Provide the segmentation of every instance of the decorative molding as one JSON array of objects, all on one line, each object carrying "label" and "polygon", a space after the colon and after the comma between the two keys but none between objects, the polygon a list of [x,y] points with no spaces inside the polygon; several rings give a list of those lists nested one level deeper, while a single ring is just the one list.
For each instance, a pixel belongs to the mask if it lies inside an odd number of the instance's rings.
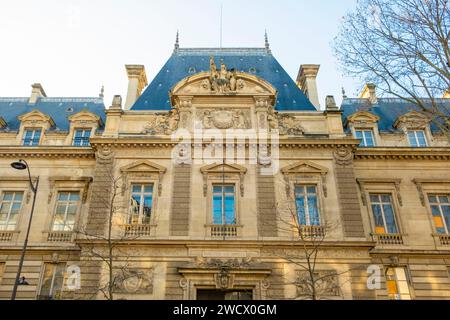
[{"label": "decorative molding", "polygon": [[346,125],[349,123],[359,124],[374,123],[375,123],[379,122],[380,118],[381,117],[377,116],[370,112],[366,111],[359,111],[355,113],[346,118]]},{"label": "decorative molding", "polygon": [[73,183],[80,183],[82,186],[82,192],[81,196],[82,202],[84,205],[86,203],[88,194],[89,186],[92,183],[93,179],[92,177],[50,177],[49,180],[49,188],[48,203],[50,204],[53,197],[53,195],[58,184],[67,183],[71,182],[71,187],[73,187]]},{"label": "decorative molding", "polygon": [[362,160],[429,160],[446,161],[450,160],[450,148],[441,147],[425,148],[369,148],[362,150],[357,150],[355,154],[355,159]]},{"label": "decorative molding", "polygon": [[395,194],[399,203],[400,206],[403,206],[403,202],[401,194],[400,185],[402,181],[401,179],[386,179],[380,178],[382,179],[372,178],[358,178],[356,180],[359,186],[361,195],[362,202],[365,207],[368,203],[367,198],[367,194],[366,185],[369,184],[393,184],[395,188]]},{"label": "decorative molding", "polygon": [[95,155],[94,151],[90,148],[65,147],[63,146],[56,147],[56,146],[27,147],[18,146],[16,147],[0,147],[0,158],[9,158],[44,159],[60,159],[77,158],[94,159]]},{"label": "decorative molding", "polygon": [[284,168],[280,170],[283,174],[286,185],[286,192],[288,197],[290,197],[291,191],[291,176],[301,174],[307,174],[319,176],[321,177],[321,184],[323,193],[325,197],[328,197],[328,190],[326,185],[327,179],[327,175],[329,171],[326,167],[321,166],[310,161],[301,161],[303,162],[298,162]]},{"label": "decorative molding", "polygon": [[400,128],[405,130],[418,129],[425,129],[430,124],[431,120],[431,119],[422,113],[416,111],[412,111],[410,112],[405,114],[397,118],[397,119],[393,126],[395,128]]},{"label": "decorative molding", "polygon": [[352,164],[354,159],[354,149],[350,147],[341,145],[336,148],[334,152],[334,158],[337,165],[343,166],[347,166]]},{"label": "decorative molding", "polygon": [[82,111],[72,115],[68,117],[68,120],[72,123],[80,122],[85,123],[93,123],[99,126],[103,126],[103,122],[100,116],[97,115],[86,110],[82,110]]},{"label": "decorative molding", "polygon": [[45,114],[38,110],[34,110],[18,117],[19,121],[23,123],[29,123],[33,124],[38,123],[48,123],[51,127],[55,127],[55,123],[53,119],[49,116]]},{"label": "decorative molding", "polygon": [[151,116],[151,120],[147,122],[142,132],[143,134],[158,135],[170,135],[174,133],[178,129],[180,121],[180,114],[178,109],[174,108],[168,113],[156,113]]},{"label": "decorative molding", "polygon": [[203,110],[197,114],[197,121],[203,125],[202,129],[214,129],[212,128],[221,129],[251,129],[252,127],[250,111],[241,109],[231,108],[215,108],[213,109],[209,109]]},{"label": "decorative molding", "polygon": [[154,274],[153,269],[137,268],[121,268],[120,270],[116,270],[116,280],[115,287],[117,292],[127,294],[153,294],[153,290]]},{"label": "decorative molding", "polygon": [[450,184],[450,180],[436,179],[413,179],[412,182],[416,185],[417,191],[418,191],[422,206],[425,207],[426,205],[426,200],[425,193],[423,190],[423,185],[426,184],[439,184],[441,185]]},{"label": "decorative molding", "polygon": [[239,177],[240,189],[241,197],[244,197],[244,179],[247,172],[247,168],[236,164],[230,164],[224,163],[226,164],[212,164],[201,168],[200,170],[203,175],[203,186],[204,196],[207,196],[208,185],[207,184],[209,175],[213,174],[238,175]]},{"label": "decorative molding", "polygon": [[[281,135],[296,136],[301,136],[304,134],[305,130],[301,124],[301,120],[298,119],[294,116],[287,114],[279,114],[277,115],[278,119],[278,125],[279,131]],[[271,120],[272,121],[271,125],[274,126],[275,124],[273,119],[269,119],[269,124]]]},{"label": "decorative molding", "polygon": [[121,173],[124,175],[123,182],[122,191],[122,195],[123,195],[127,187],[130,178],[141,177],[152,177],[153,173],[157,175],[158,187],[158,195],[161,196],[163,187],[162,184],[163,177],[167,170],[166,168],[153,162],[145,160],[146,161],[139,161],[126,166],[120,169]]}]

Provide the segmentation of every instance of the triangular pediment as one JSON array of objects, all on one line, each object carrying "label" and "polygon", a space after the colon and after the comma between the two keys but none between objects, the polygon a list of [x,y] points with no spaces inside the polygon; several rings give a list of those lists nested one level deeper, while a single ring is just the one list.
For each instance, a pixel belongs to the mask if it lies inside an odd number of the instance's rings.
[{"label": "triangular pediment", "polygon": [[100,124],[98,125],[102,125],[102,121],[101,117],[86,110],[82,110],[82,111],[70,116],[69,118],[68,118],[70,122],[94,122]]},{"label": "triangular pediment", "polygon": [[164,173],[166,172],[166,168],[150,161],[139,161],[124,167],[121,170],[122,173],[129,173],[131,172],[135,173],[144,172],[153,172]]},{"label": "triangular pediment", "polygon": [[380,117],[370,112],[366,111],[359,111],[346,118],[348,123],[354,123],[356,122],[361,123],[375,123],[379,121]]},{"label": "triangular pediment", "polygon": [[223,173],[221,172],[230,173],[235,173],[244,174],[247,172],[247,168],[244,167],[236,164],[211,164],[200,169],[202,173]]},{"label": "triangular pediment", "polygon": [[54,121],[50,116],[45,114],[38,110],[34,110],[18,117],[18,119],[22,122],[26,121],[41,122],[48,122],[52,127],[56,125]]},{"label": "triangular pediment", "polygon": [[394,128],[397,128],[403,125],[416,126],[424,126],[430,123],[431,119],[424,114],[416,111],[411,111],[397,118],[396,122],[394,124]]},{"label": "triangular pediment", "polygon": [[303,161],[291,165],[286,167],[282,169],[282,173],[285,174],[294,174],[303,173],[324,174],[328,173],[328,169],[324,167],[309,161]]}]

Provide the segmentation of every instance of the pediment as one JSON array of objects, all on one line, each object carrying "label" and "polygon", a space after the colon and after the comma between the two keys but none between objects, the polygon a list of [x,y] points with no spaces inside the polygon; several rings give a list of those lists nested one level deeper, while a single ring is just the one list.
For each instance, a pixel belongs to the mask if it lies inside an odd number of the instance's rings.
[{"label": "pediment", "polygon": [[192,76],[188,77],[182,80],[173,87],[170,93],[172,98],[179,95],[184,96],[209,96],[213,95],[215,96],[219,95],[226,96],[245,96],[270,95],[275,96],[277,92],[275,88],[271,84],[264,80],[251,74],[239,72],[234,72],[232,83],[220,88],[215,86],[215,83],[211,81],[211,75],[207,72],[202,72]]},{"label": "pediment", "polygon": [[98,125],[102,125],[102,121],[101,117],[86,110],[81,111],[73,115],[68,118],[70,122],[94,122],[98,124]]},{"label": "pediment", "polygon": [[231,173],[244,174],[247,172],[247,168],[244,167],[236,164],[211,164],[200,169],[203,174],[208,173]]},{"label": "pediment", "polygon": [[121,170],[122,173],[139,173],[150,172],[165,173],[167,169],[164,167],[150,161],[139,161],[124,167]]},{"label": "pediment", "polygon": [[302,173],[315,174],[327,174],[329,170],[326,168],[310,161],[303,161],[291,165],[286,167],[282,169],[282,173],[285,174],[298,174]]},{"label": "pediment", "polygon": [[22,122],[48,122],[52,127],[56,125],[53,119],[49,116],[45,114],[38,110],[34,110],[30,112],[20,116],[17,118]]},{"label": "pediment", "polygon": [[359,111],[346,118],[348,123],[377,123],[380,119],[380,117],[375,115],[374,114],[367,111]]},{"label": "pediment", "polygon": [[431,121],[431,119],[424,114],[416,111],[411,111],[397,118],[396,122],[394,124],[394,128],[397,128],[406,125],[406,126],[410,126],[419,127],[428,125]]}]

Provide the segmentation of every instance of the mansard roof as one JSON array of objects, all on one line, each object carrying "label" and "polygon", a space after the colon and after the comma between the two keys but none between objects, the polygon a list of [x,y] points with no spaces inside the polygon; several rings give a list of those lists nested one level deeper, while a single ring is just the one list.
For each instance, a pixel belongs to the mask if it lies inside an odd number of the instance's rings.
[{"label": "mansard roof", "polygon": [[[395,124],[398,118],[413,111],[422,112],[419,107],[399,98],[378,98],[377,103],[373,104],[367,99],[361,98],[347,98],[343,100],[341,108],[344,123],[348,117],[360,111],[367,111],[380,118],[378,125],[379,131],[390,132],[396,132]],[[442,107],[442,110],[446,110],[450,115],[450,99],[446,99],[438,98],[440,99],[435,99],[436,103]],[[437,132],[441,130],[434,124],[431,124],[431,130]],[[425,104],[428,99],[424,99]]]},{"label": "mansard roof", "polygon": [[98,116],[102,119],[101,123],[105,123],[105,106],[102,98],[38,98],[38,101],[34,104],[29,104],[29,98],[0,98],[0,117],[2,117],[7,124],[6,129],[11,130],[18,130],[20,126],[20,122],[19,117],[32,111],[36,110],[50,117],[54,120],[55,125],[52,130],[68,131],[70,127],[69,117],[83,111],[88,111]]},{"label": "mansard roof", "polygon": [[131,109],[134,110],[171,110],[171,105],[168,92],[179,82],[184,79],[197,73],[209,71],[210,67],[210,57],[214,56],[217,65],[222,59],[228,69],[234,69],[240,72],[250,73],[267,81],[277,89],[278,93],[275,109],[279,111],[315,111],[316,109],[309,100],[275,58],[268,49],[264,48],[180,48],[175,50],[170,58]]}]

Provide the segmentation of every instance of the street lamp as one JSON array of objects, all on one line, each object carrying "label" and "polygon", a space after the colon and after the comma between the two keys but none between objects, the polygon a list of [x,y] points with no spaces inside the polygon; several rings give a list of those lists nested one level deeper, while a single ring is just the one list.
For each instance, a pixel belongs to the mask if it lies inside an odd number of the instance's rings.
[{"label": "street lamp", "polygon": [[18,269],[13,289],[11,300],[15,300],[22,270],[23,265],[27,247],[28,243],[28,239],[31,227],[35,204],[37,192],[39,184],[39,178],[38,176],[35,186],[33,183],[28,163],[24,160],[18,160],[20,161],[11,163],[12,167],[17,170],[27,170],[29,179],[30,187],[34,194],[33,199],[32,207],[30,216],[26,235],[22,251]]}]

